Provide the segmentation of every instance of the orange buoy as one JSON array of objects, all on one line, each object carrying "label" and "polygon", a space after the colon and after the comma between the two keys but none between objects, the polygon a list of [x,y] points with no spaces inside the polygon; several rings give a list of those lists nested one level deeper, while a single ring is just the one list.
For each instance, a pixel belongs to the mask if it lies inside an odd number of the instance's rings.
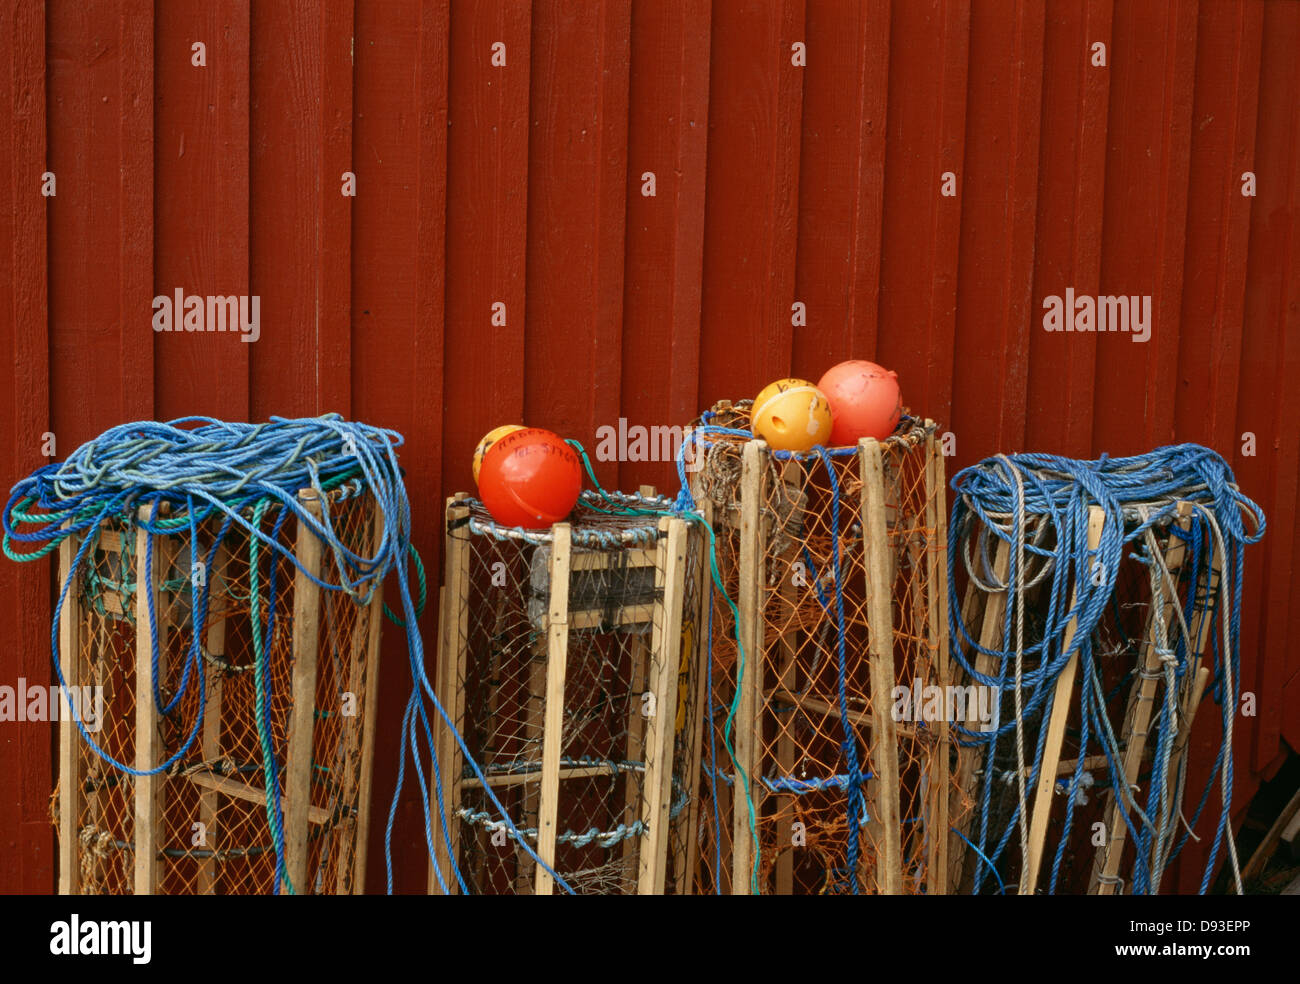
[{"label": "orange buoy", "polygon": [[834,424],[830,438],[834,446],[852,446],[865,437],[883,440],[892,434],[899,422],[902,410],[901,395],[896,373],[866,360],[849,360],[828,369],[817,385],[830,403]]},{"label": "orange buoy", "polygon": [[818,444],[825,444],[832,433],[832,409],[825,395],[809,381],[796,378],[785,378],[769,384],[755,398],[751,413],[751,429],[775,450],[806,451]]},{"label": "orange buoy", "polygon": [[479,475],[479,490],[482,501],[496,522],[504,526],[534,529],[547,527],[566,518],[576,503],[582,487],[582,467],[577,453],[554,432],[538,428],[524,428],[509,433],[495,441],[484,454]]},{"label": "orange buoy", "polygon": [[473,454],[472,468],[474,480],[478,482],[483,458],[489,448],[499,439],[509,433],[525,429],[524,425],[514,424],[507,424],[495,428],[487,433],[478,443]]}]

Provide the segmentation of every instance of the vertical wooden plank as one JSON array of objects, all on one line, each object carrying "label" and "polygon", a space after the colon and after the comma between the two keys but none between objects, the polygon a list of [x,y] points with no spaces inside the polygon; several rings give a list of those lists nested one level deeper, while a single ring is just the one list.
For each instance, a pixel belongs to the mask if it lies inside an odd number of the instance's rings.
[{"label": "vertical wooden plank", "polygon": [[[964,376],[982,381],[978,387],[965,387],[954,395],[952,420],[959,421],[963,438],[980,446],[1020,450],[1025,439],[1030,333],[1041,330],[1041,312],[1031,311],[1037,195],[1045,10],[1039,0],[1020,0],[1009,9],[985,4],[972,5],[965,152],[958,187],[961,205],[960,276],[956,294],[956,362]],[[1006,193],[982,194],[981,188],[1004,187]]]},{"label": "vertical wooden plank", "polygon": [[[948,616],[947,517],[945,491],[945,460],[935,436],[934,422],[927,419],[926,460],[926,528],[933,531],[926,553],[925,565],[926,577],[925,592],[927,619],[926,631],[932,669],[938,684],[945,694],[952,681],[949,659]],[[930,820],[927,894],[943,895],[948,893],[949,845],[950,834],[949,809],[950,758],[952,745],[949,721],[945,713],[935,727],[937,738],[929,779]]]},{"label": "vertical wooden plank", "polygon": [[[0,302],[0,362],[8,385],[0,386],[0,470],[13,481],[48,462],[42,455],[42,435],[50,431],[50,340],[47,291],[47,212],[50,200],[41,196],[42,173],[47,170],[46,125],[46,11],[42,3],[9,4],[0,10],[0,134],[0,192],[5,204],[0,214]],[[52,761],[50,736],[39,728],[19,728],[11,739],[0,744],[0,773],[11,778],[10,794],[0,799],[0,843],[12,846],[0,853],[0,884],[9,891],[43,895],[55,889],[55,843],[47,814]],[[22,564],[0,562],[0,680],[44,681],[50,676],[50,566],[45,561]]]},{"label": "vertical wooden plank", "polygon": [[[1079,662],[1077,651],[1068,661],[1057,679],[1034,799],[1032,819],[1029,832],[1029,853],[1017,893],[1030,896],[1035,893],[1052,805],[1063,739],[1072,703],[1073,687]],[[1100,507],[1090,505],[1087,538],[1089,552],[1095,550],[1100,541],[1105,515]],[[1062,636],[1062,652],[1068,651],[1073,643],[1077,620],[1071,619]],[[1077,604],[1077,585],[1070,606]]]},{"label": "vertical wooden plank", "polygon": [[[532,15],[531,127],[528,148],[529,185],[527,267],[528,317],[525,351],[528,366],[567,367],[568,372],[529,371],[524,378],[525,418],[563,434],[591,434],[602,425],[618,425],[621,364],[629,58],[630,0],[611,0],[599,5],[572,4],[559,0],[534,0]],[[618,465],[595,457],[592,463],[601,484],[617,487]],[[568,56],[577,49],[585,52],[581,59]],[[584,385],[571,385],[576,375]]]},{"label": "vertical wooden plank", "polygon": [[[904,401],[938,419],[954,420],[957,278],[963,201],[975,192],[964,172],[971,12],[968,0],[932,0],[921,3],[893,3],[891,14],[887,113],[891,131],[886,146],[877,360],[899,372]],[[941,196],[941,178],[947,171],[957,175],[957,197]]]},{"label": "vertical wooden plank", "polygon": [[[732,736],[735,761],[734,780],[732,894],[747,895],[754,891],[757,859],[753,850],[755,836],[750,827],[758,822],[760,791],[757,772],[761,767],[761,666],[764,655],[763,574],[766,553],[761,514],[765,493],[766,442],[755,440],[744,444],[740,485],[741,522],[739,540],[739,573],[737,638],[743,653],[736,666],[736,684],[739,694]],[[746,791],[755,815],[751,817]]]},{"label": "vertical wooden plank", "polygon": [[1096,296],[1100,288],[1108,117],[1112,70],[1110,64],[1094,64],[1094,45],[1102,45],[1109,58],[1113,53],[1112,30],[1113,0],[1087,0],[1082,4],[1048,5],[1044,37],[1041,145],[1035,245],[1033,300],[1030,307],[1026,449],[1047,448],[1075,457],[1091,457],[1093,445],[1093,393],[1096,375],[1097,340],[1095,335],[1044,331],[1042,325],[1044,297],[1061,296],[1072,285],[1077,295]]},{"label": "vertical wooden plank", "polygon": [[[1113,18],[1113,44],[1107,50],[1110,79],[1110,113],[1106,139],[1106,192],[1101,231],[1102,260],[1099,293],[1108,296],[1152,296],[1151,338],[1147,343],[1133,343],[1131,334],[1119,332],[1091,335],[1096,345],[1096,382],[1091,410],[1093,417],[1093,453],[1104,451],[1113,456],[1140,453],[1174,440],[1174,399],[1181,332],[1189,188],[1189,165],[1193,126],[1193,82],[1197,44],[1196,6],[1168,1],[1151,5],[1115,3]],[[1126,403],[1137,390],[1153,395],[1144,405],[1140,423]]]},{"label": "vertical wooden plank", "polygon": [[[351,169],[353,4],[318,4],[295,0],[284,4],[256,4],[251,11],[251,75],[250,84],[252,141],[250,159],[250,291],[261,298],[264,325],[251,357],[252,416],[313,416],[325,411],[351,413],[349,304],[350,300],[350,198],[341,194],[343,172]],[[309,371],[286,372],[286,367],[309,367]]]},{"label": "vertical wooden plank", "polygon": [[[1176,615],[1169,608],[1180,604],[1176,591],[1177,578],[1186,552],[1186,541],[1172,532],[1164,554],[1164,564],[1170,579],[1162,578],[1153,598],[1146,625],[1140,669],[1131,688],[1120,740],[1123,747],[1122,768],[1125,790],[1134,790],[1144,754],[1162,660],[1157,650],[1158,633],[1171,642],[1176,637]],[[1120,809],[1118,790],[1112,789],[1109,794],[1105,820],[1106,838],[1096,851],[1089,892],[1101,895],[1121,894],[1118,876],[1128,828]],[[1190,503],[1180,502],[1177,509],[1176,529],[1186,532],[1189,528]],[[1164,625],[1157,629],[1156,597],[1162,607]],[[1194,669],[1188,679],[1196,677]]]},{"label": "vertical wooden plank", "polygon": [[[285,871],[295,894],[311,894],[312,888],[308,881],[309,872],[308,815],[311,803],[314,725],[320,614],[320,590],[311,578],[320,576],[322,542],[306,523],[299,521],[294,555],[300,568],[295,571],[293,600],[291,704],[285,770]],[[300,503],[312,516],[319,517],[321,506],[314,490],[304,489],[299,495]]]},{"label": "vertical wooden plank", "polygon": [[544,715],[543,757],[540,783],[537,855],[543,863],[537,866],[535,876],[535,895],[551,895],[554,889],[554,879],[545,866],[553,866],[556,855],[557,819],[559,792],[559,770],[563,741],[563,717],[568,637],[568,606],[571,527],[565,522],[552,527],[552,549],[549,566],[550,594],[547,621],[548,650]]},{"label": "vertical wooden plank", "polygon": [[[983,599],[983,612],[978,645],[986,650],[1002,647],[1003,624],[1008,593],[1004,590],[990,593]],[[982,760],[987,761],[987,754],[978,746],[961,746],[958,751],[958,785],[963,798],[972,799],[979,777],[975,774]],[[955,859],[952,869],[951,883],[959,892],[964,887],[963,876],[971,870],[966,863],[969,850],[964,841],[955,832],[950,841],[950,852]],[[997,583],[1005,583],[1009,574],[1010,552],[1007,541],[999,538],[994,554],[993,565],[993,577]],[[974,658],[976,671],[986,676],[992,676],[997,668],[995,658],[978,651]],[[968,626],[973,624],[973,614],[978,597],[984,594],[972,583],[968,590],[968,610],[972,617],[963,616]],[[956,829],[964,836],[968,835],[973,817],[971,812],[967,812]],[[970,685],[983,686],[972,679]],[[999,700],[1001,695],[995,695],[993,699]]]},{"label": "vertical wooden plank", "polygon": [[886,526],[884,476],[880,444],[872,439],[863,439],[858,446],[862,483],[861,513],[864,540],[866,585],[865,592],[869,626],[870,668],[873,743],[872,756],[875,813],[882,835],[877,866],[877,878],[881,894],[893,895],[902,894],[901,824],[897,732],[893,715],[884,709],[894,706],[891,695],[895,680],[893,626],[892,622],[893,580],[890,576],[890,547]]},{"label": "vertical wooden plank", "polygon": [[[445,711],[458,729],[463,722],[457,707],[463,706],[463,681],[468,651],[470,547],[468,527],[464,524],[470,511],[463,503],[466,494],[459,493],[447,500],[445,517],[444,592],[441,612],[436,694]],[[446,881],[448,894],[456,894],[459,889],[451,868],[451,860],[459,860],[458,848],[461,821],[456,812],[461,805],[461,752],[454,734],[438,714],[435,733],[437,737],[436,752],[442,779],[445,820],[451,840],[450,850],[443,837],[435,791],[431,788],[435,818],[433,863],[438,865]],[[428,875],[428,893],[440,890],[431,868]]]},{"label": "vertical wooden plank", "polygon": [[[476,442],[490,427],[524,421],[527,227],[528,223],[532,3],[528,0],[490,0],[486,2],[457,2],[450,21],[447,169],[444,407],[443,486],[465,487],[469,484],[471,455]],[[505,65],[493,65],[494,44],[503,44]]]},{"label": "vertical wooden plank", "polygon": [[[351,888],[354,894],[364,894],[367,868],[371,800],[374,783],[374,762],[379,714],[381,635],[384,616],[383,588],[381,583],[376,586],[368,608],[366,645],[364,659],[364,706],[361,741],[360,771],[354,843],[354,868]],[[383,534],[385,518],[381,505],[375,500],[371,544],[371,556],[377,555]]]},{"label": "vertical wooden plank", "polygon": [[[803,69],[792,64],[792,44],[804,39],[804,3],[799,0],[750,5],[720,3],[713,10],[708,184],[704,247],[705,284],[702,298],[701,401],[706,406],[721,398],[749,397],[774,379],[789,375],[795,262]],[[737,329],[745,325],[745,344],[737,344]]]},{"label": "vertical wooden plank", "polygon": [[[171,301],[177,288],[186,296],[236,298],[249,294],[249,111],[250,8],[248,0],[216,5],[196,0],[180,0],[156,6],[154,177],[157,199],[152,277],[153,292]],[[199,414],[238,421],[249,417],[249,357],[254,345],[246,340],[237,320],[216,332],[205,304],[204,331],[182,331],[181,311],[173,309],[173,330],[154,334],[157,412],[162,419]],[[204,44],[203,66],[195,66],[193,44]]]},{"label": "vertical wooden plank", "polygon": [[687,525],[682,519],[663,517],[659,523],[661,537],[656,568],[656,591],[662,593],[653,622],[651,650],[656,713],[647,720],[643,818],[650,829],[644,838],[639,860],[638,895],[660,895],[664,894],[669,843],[669,816],[672,799],[673,756],[681,648],[681,636],[687,556]]},{"label": "vertical wooden plank", "polygon": [[[687,805],[684,815],[684,841],[687,847],[684,863],[676,873],[676,895],[692,894],[695,890],[699,860],[700,838],[700,813],[703,797],[699,763],[705,762],[703,744],[705,729],[713,727],[706,684],[708,680],[706,662],[710,657],[709,622],[708,606],[712,581],[709,561],[708,534],[701,530],[698,534],[699,541],[695,548],[700,552],[697,597],[691,601],[695,608],[695,649],[691,656],[695,678],[695,691],[690,719],[692,729],[682,768],[685,777]],[[712,529],[713,503],[706,500],[700,507],[700,512],[708,526]]]},{"label": "vertical wooden plank", "polygon": [[[700,347],[711,27],[711,0],[685,0],[681,4],[633,3],[631,11],[627,152],[627,183],[620,412],[633,425],[675,424],[692,418],[700,409],[699,386]],[[620,486],[653,481],[672,489],[677,477],[669,462],[620,462]],[[641,194],[646,171],[655,175],[656,195]]]},{"label": "vertical wooden plank", "polygon": [[[163,760],[164,751],[159,714],[153,690],[152,633],[157,635],[159,689],[166,700],[168,631],[166,620],[162,614],[159,582],[166,565],[160,562],[161,548],[153,551],[152,578],[147,576],[146,561],[150,535],[142,524],[136,527],[136,555],[135,722],[135,769],[145,771],[157,767]],[[154,895],[160,891],[162,869],[160,852],[164,822],[162,797],[164,776],[157,774],[134,777],[134,865],[133,892],[137,895]],[[140,524],[149,522],[152,506],[141,506],[137,514]],[[154,618],[150,614],[151,598]]]},{"label": "vertical wooden plank", "polygon": [[[1250,161],[1238,169],[1239,147],[1234,145],[1231,166],[1239,183],[1246,169],[1256,174],[1255,199],[1238,198],[1234,210],[1249,202],[1251,210],[1237,387],[1237,411],[1231,446],[1238,482],[1267,512],[1268,532],[1262,544],[1248,553],[1242,625],[1242,652],[1262,653],[1253,688],[1260,696],[1253,767],[1268,774],[1276,759],[1286,753],[1280,742],[1287,723],[1300,732],[1300,701],[1287,698],[1287,680],[1300,680],[1300,646],[1295,645],[1300,609],[1290,603],[1290,564],[1295,552],[1298,475],[1300,471],[1300,442],[1279,439],[1300,415],[1300,389],[1291,383],[1296,366],[1300,366],[1300,123],[1294,108],[1300,101],[1300,62],[1293,54],[1300,46],[1300,6],[1264,4],[1261,52],[1257,78],[1242,81],[1254,87],[1259,104]],[[1259,446],[1255,456],[1244,455],[1241,442],[1245,433],[1255,434]]]},{"label": "vertical wooden plank", "polygon": [[798,210],[798,258],[795,299],[807,305],[807,324],[794,330],[793,375],[817,380],[830,365],[849,358],[872,358],[877,348],[885,173],[891,4],[886,0],[870,0],[864,3],[839,5],[807,4],[804,36],[809,54],[804,75]]},{"label": "vertical wooden plank", "polygon": [[[59,748],[59,851],[58,890],[61,895],[80,895],[80,853],[78,834],[82,803],[81,737],[69,707],[61,706],[58,732]],[[82,606],[80,600],[80,585],[74,583],[68,590],[60,616],[60,665],[65,685],[71,693],[80,686]],[[59,547],[59,585],[66,584],[71,576],[72,562],[76,552],[77,537],[69,536]]]},{"label": "vertical wooden plank", "polygon": [[[123,6],[110,0],[79,4],[58,0],[47,7],[48,85],[48,168],[57,175],[58,196],[49,203],[49,311],[52,330],[50,347],[52,428],[65,451],[108,426],[153,416],[152,248],[153,232],[153,6]],[[111,357],[115,372],[101,372],[104,358]]]},{"label": "vertical wooden plank", "polygon": [[[444,400],[444,319],[446,274],[452,259],[446,254],[449,36],[449,0],[391,0],[354,5],[352,170],[357,178],[357,196],[352,198],[351,347],[352,411],[356,418],[396,429],[407,438],[402,460],[406,484],[417,518],[445,499],[442,478],[444,429],[452,434],[466,424]],[[379,720],[401,720],[410,685],[405,633],[390,631],[382,642],[381,677],[375,677]],[[394,892],[416,891],[427,863],[422,830],[417,838],[393,837],[394,858]],[[373,790],[384,796],[396,783],[400,728],[381,727],[376,734]],[[411,531],[412,542],[432,571],[442,566],[443,533],[440,523],[416,520]],[[371,866],[369,892],[383,892],[378,866]],[[371,852],[382,851],[382,830],[377,824],[371,834]],[[328,189],[338,194],[337,177]],[[428,412],[447,405],[446,413]]]}]

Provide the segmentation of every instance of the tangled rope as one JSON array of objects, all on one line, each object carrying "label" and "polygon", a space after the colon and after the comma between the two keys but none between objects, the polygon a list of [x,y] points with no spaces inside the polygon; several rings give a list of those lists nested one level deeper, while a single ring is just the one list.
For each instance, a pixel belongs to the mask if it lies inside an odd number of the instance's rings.
[{"label": "tangled rope", "polygon": [[[1162,871],[1191,834],[1217,775],[1222,807],[1200,889],[1206,891],[1225,838],[1240,891],[1235,845],[1229,828],[1232,778],[1232,721],[1238,701],[1240,612],[1244,574],[1244,546],[1262,539],[1266,526],[1261,509],[1239,491],[1230,467],[1217,453],[1198,445],[1184,443],[1134,457],[1083,461],[1042,454],[999,455],[962,471],[951,481],[955,493],[949,526],[949,620],[954,656],[973,682],[1002,693],[1010,686],[1015,697],[1015,720],[981,733],[956,726],[964,744],[985,746],[978,836],[971,846],[979,859],[974,890],[995,867],[1015,829],[1025,845],[1025,786],[1036,787],[1048,730],[1041,727],[1031,765],[1024,763],[1023,722],[1049,713],[1058,677],[1073,657],[1080,659],[1080,747],[1067,798],[1065,825],[1054,856],[1049,890],[1055,889],[1084,779],[1084,762],[1094,739],[1105,756],[1119,813],[1138,847],[1132,888],[1135,894],[1157,891]],[[1165,702],[1150,725],[1156,735],[1154,764],[1145,805],[1138,804],[1123,775],[1120,745],[1111,726],[1093,636],[1114,597],[1122,558],[1130,546],[1151,575],[1155,650],[1166,686]],[[1222,709],[1223,734],[1213,772],[1181,842],[1173,846],[1173,815],[1181,800],[1183,776],[1169,777],[1170,753],[1178,728],[1174,690],[1188,668],[1190,643],[1187,630],[1198,604],[1212,606],[1207,617],[1218,616],[1221,633],[1213,643],[1213,697]],[[961,556],[971,581],[985,592],[1008,592],[1002,616],[1003,648],[983,648],[963,619],[955,587],[956,557]],[[1163,588],[1178,597],[1152,531],[1171,522],[1181,499],[1194,506],[1188,533],[1170,529],[1186,540],[1192,588],[1185,603],[1173,603],[1174,619],[1163,611]],[[1015,732],[1019,799],[1004,830],[990,833],[989,826],[997,742]],[[1045,620],[1038,642],[1024,645],[1024,591],[1041,583],[1048,590]],[[1223,566],[1215,598],[1198,598],[1195,587],[1206,574],[1213,549]],[[998,539],[1008,545],[1009,565],[1005,582],[995,576],[989,546]],[[1087,532],[1089,507],[1099,507],[1105,515],[1097,547],[1089,550]],[[994,675],[982,674],[974,664],[979,653],[993,658]],[[1170,624],[1180,629],[1173,644],[1165,631]],[[1027,656],[1037,664],[1025,670]]]},{"label": "tangled rope", "polygon": [[[115,427],[78,448],[65,462],[48,464],[14,486],[3,514],[4,551],[12,560],[27,561],[46,556],[72,535],[82,538],[57,598],[51,630],[51,653],[60,684],[67,693],[59,658],[58,633],[61,612],[104,523],[114,520],[149,532],[145,572],[152,578],[153,535],[188,535],[191,569],[209,570],[232,527],[238,525],[249,537],[259,740],[262,747],[268,823],[274,837],[277,862],[276,894],[287,887],[277,759],[271,746],[267,717],[272,698],[266,641],[273,637],[276,587],[273,564],[263,619],[257,555],[263,549],[285,558],[323,590],[345,593],[364,606],[389,572],[397,574],[402,616],[384,610],[406,634],[413,685],[404,716],[399,773],[385,833],[387,888],[392,891],[391,833],[405,774],[405,758],[409,744],[421,787],[426,841],[432,854],[433,830],[419,738],[422,731],[428,746],[444,841],[451,843],[427,705],[431,705],[457,740],[473,773],[485,779],[437,698],[425,672],[423,645],[416,623],[423,610],[426,593],[423,571],[411,542],[411,513],[395,449],[404,442],[400,434],[330,415],[294,420],[276,417],[262,424],[230,423],[207,417],[188,417],[166,422],[136,422]],[[73,706],[69,710],[85,743],[102,759],[127,776],[150,776],[165,772],[190,751],[202,727],[206,688],[201,640],[208,613],[210,580],[190,578],[190,646],[176,694],[164,702],[159,683],[159,644],[150,591],[152,694],[160,715],[172,713],[193,681],[199,689],[197,718],[180,748],[164,761],[142,770],[116,760],[93,740]],[[333,528],[327,491],[343,497],[369,492],[383,519],[373,557],[347,549]],[[322,541],[334,561],[335,584],[304,570],[278,535],[290,515]],[[221,524],[215,538],[201,558],[197,526],[210,519]],[[313,489],[320,515],[305,507],[297,493]],[[508,828],[515,827],[491,789],[487,794]],[[406,566],[410,557],[418,579],[418,594],[413,597]],[[273,513],[271,531],[262,529],[267,512]],[[20,551],[24,544],[41,544],[35,550]],[[434,871],[445,888],[443,872]]]}]

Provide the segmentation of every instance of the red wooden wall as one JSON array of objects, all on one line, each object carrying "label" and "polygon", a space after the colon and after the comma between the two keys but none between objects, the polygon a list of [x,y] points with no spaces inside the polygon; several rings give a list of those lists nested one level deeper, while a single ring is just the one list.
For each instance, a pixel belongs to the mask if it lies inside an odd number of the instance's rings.
[{"label": "red wooden wall", "polygon": [[[0,10],[0,374],[0,478],[9,483],[41,464],[41,434],[55,433],[60,456],[116,422],[197,414],[246,419],[335,411],[402,431],[419,548],[437,571],[441,497],[470,485],[469,454],[481,432],[509,420],[547,426],[592,445],[599,425],[682,423],[719,398],[742,398],[791,371],[812,377],[844,357],[873,358],[899,370],[908,404],[954,431],[959,467],[1002,449],[1124,455],[1176,440],[1208,443],[1233,461],[1244,489],[1266,507],[1270,534],[1250,555],[1243,637],[1246,686],[1259,694],[1259,715],[1238,725],[1238,804],[1300,739],[1300,607],[1291,603],[1300,429],[1300,4],[1276,2],[833,0],[463,0],[245,1],[20,0]],[[51,734],[44,728],[0,722],[0,890],[44,892],[52,887]],[[0,683],[49,679],[49,563],[0,566]],[[1080,293],[1153,295],[1152,340],[1043,332],[1042,298],[1072,286]],[[260,294],[262,338],[152,332],[150,298],[180,287],[193,294]],[[395,774],[397,723],[408,683],[397,632],[385,641],[376,816],[384,817]],[[422,890],[426,867],[416,804],[407,800],[395,839],[399,891]],[[672,484],[667,464],[605,462],[597,472],[608,485]],[[375,824],[370,890],[382,889],[381,824]],[[1257,196],[1242,197],[1242,172],[1256,173]],[[55,172],[57,196],[41,197],[44,170]],[[347,170],[357,174],[356,198],[339,193]],[[956,196],[939,194],[944,171],[956,174]],[[807,305],[807,325],[791,326],[794,301]],[[1241,455],[1245,431],[1257,435],[1257,454]],[[206,67],[191,64],[193,43],[206,45]],[[793,43],[806,44],[806,66],[792,64]],[[657,195],[642,195],[644,172],[654,172]],[[505,303],[506,324],[492,324],[493,303]],[[1093,44],[1105,45],[1105,67],[1092,65]]]}]

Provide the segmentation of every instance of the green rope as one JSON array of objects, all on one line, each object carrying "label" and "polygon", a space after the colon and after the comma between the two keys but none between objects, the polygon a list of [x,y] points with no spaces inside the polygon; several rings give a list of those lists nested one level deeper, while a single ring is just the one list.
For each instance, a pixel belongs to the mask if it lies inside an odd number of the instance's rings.
[{"label": "green rope", "polygon": [[[262,635],[261,600],[259,580],[258,537],[249,536],[251,619],[254,654],[256,724],[263,758],[263,779],[266,815],[274,843],[281,843],[282,835],[280,822],[274,799],[273,767],[274,761],[270,732],[266,716],[266,668],[267,656]],[[254,507],[252,521],[254,528],[259,530],[271,497],[259,499]],[[289,894],[296,894],[286,870],[277,873],[283,880]]]}]

